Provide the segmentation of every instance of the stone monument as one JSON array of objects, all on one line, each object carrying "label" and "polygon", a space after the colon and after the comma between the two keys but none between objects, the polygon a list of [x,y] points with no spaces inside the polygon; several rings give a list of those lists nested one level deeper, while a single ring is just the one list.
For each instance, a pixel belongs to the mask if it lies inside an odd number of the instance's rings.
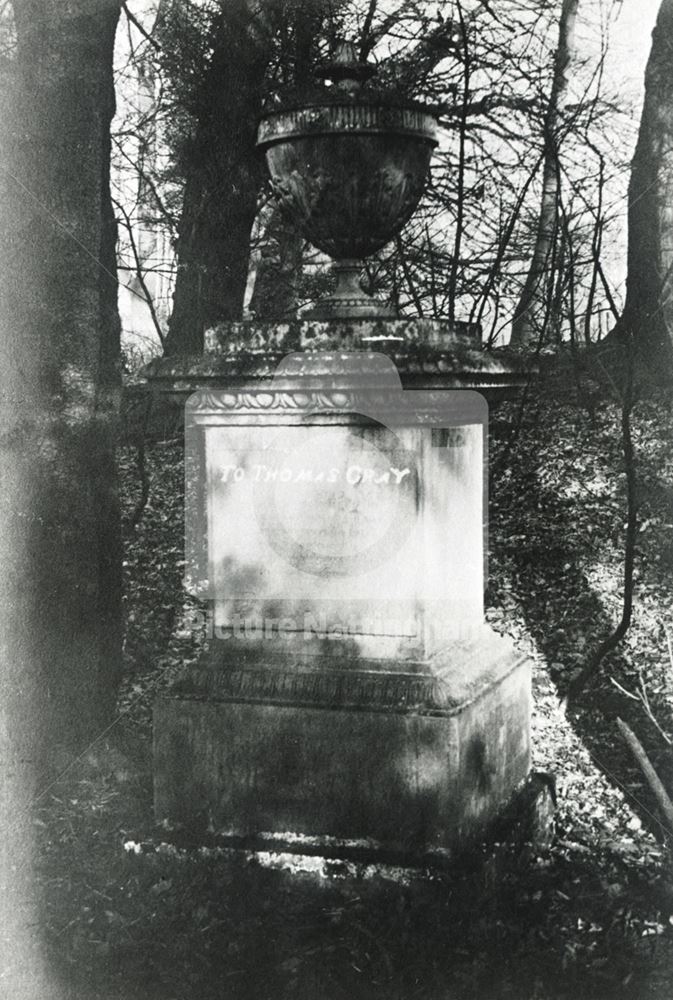
[{"label": "stone monument", "polygon": [[155,807],[158,822],[257,843],[285,841],[343,848],[358,844],[411,855],[456,852],[484,834],[525,783],[529,772],[530,663],[483,621],[488,400],[513,391],[523,378],[512,360],[481,351],[476,331],[435,320],[405,320],[361,291],[359,261],[392,240],[419,204],[436,138],[434,112],[418,104],[393,103],[363,83],[371,71],[345,42],[324,72],[334,84],[311,101],[270,111],[260,122],[258,144],[266,156],[275,196],[309,241],[336,260],[336,291],[287,324],[233,323],[209,332],[201,359],[163,359],[153,367],[154,386],[186,398],[187,562],[191,583],[212,608],[212,635],[207,652],[154,707]]}]

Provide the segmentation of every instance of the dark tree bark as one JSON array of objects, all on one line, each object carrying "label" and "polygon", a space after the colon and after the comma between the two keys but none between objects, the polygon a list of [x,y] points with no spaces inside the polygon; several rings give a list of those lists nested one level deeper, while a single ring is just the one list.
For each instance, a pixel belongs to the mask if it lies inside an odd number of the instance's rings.
[{"label": "dark tree bark", "polygon": [[119,4],[110,0],[80,0],[64,6],[56,0],[15,0],[19,48],[7,88],[3,137],[2,208],[4,235],[1,252],[3,355],[1,359],[4,496],[8,524],[0,543],[9,548],[1,560],[7,597],[2,609],[11,616],[3,637],[14,645],[10,661],[24,661],[28,673],[38,671],[45,706],[73,737],[95,733],[111,716],[120,665],[120,533],[114,451],[119,391],[119,327],[115,256],[116,228],[109,191],[110,122],[114,111],[112,55]]},{"label": "dark tree bark", "polygon": [[282,218],[278,209],[274,208],[264,233],[264,244],[256,267],[249,310],[258,320],[285,321],[295,316],[299,303],[299,290],[302,268],[304,241],[295,227]]},{"label": "dark tree bark", "polygon": [[117,418],[119,330],[115,268],[116,231],[109,190],[110,121],[114,110],[112,58],[119,3],[111,0],[13,0],[18,42],[16,57],[0,69],[0,220],[0,482],[0,749],[3,761],[1,814],[8,822],[2,838],[1,939],[6,948],[1,969],[7,994],[29,998],[58,995],[40,961],[35,898],[31,876],[32,830],[30,808],[44,788],[57,741],[79,749],[111,722],[121,658],[121,551],[114,447]]},{"label": "dark tree bark", "polygon": [[203,331],[218,322],[241,318],[248,273],[250,237],[256,213],[258,193],[264,176],[262,162],[255,152],[256,128],[261,107],[264,77],[271,54],[271,37],[261,23],[262,14],[247,0],[231,0],[224,5],[216,30],[212,57],[205,73],[196,102],[198,113],[193,141],[189,149],[185,191],[177,247],[178,268],[172,313],[164,352],[171,355],[197,353],[203,350]]},{"label": "dark tree bark", "polygon": [[[213,26],[210,56],[203,77],[188,101],[195,124],[194,135],[183,158],[184,196],[177,245],[178,268],[172,314],[165,346],[165,354],[190,354],[202,351],[204,330],[215,324],[241,318],[248,278],[251,233],[266,169],[255,147],[258,118],[270,86],[268,77],[299,92],[312,82],[318,41],[337,20],[344,0],[265,0],[262,4],[247,0],[220,0],[221,11]],[[281,260],[267,269],[264,262],[259,270],[254,296],[259,317],[278,318],[295,311],[303,248],[300,235],[271,215],[268,242],[277,244]],[[269,288],[277,279],[283,283],[283,293]],[[171,45],[179,50],[181,37],[171,34]],[[184,86],[184,81],[176,80],[176,93]],[[280,51],[282,67],[277,66]]]},{"label": "dark tree bark", "polygon": [[627,294],[623,316],[615,332],[633,333],[636,343],[659,367],[664,359],[670,368],[673,356],[673,0],[662,0],[645,75],[645,97],[638,139],[633,160],[629,191]]},{"label": "dark tree bark", "polygon": [[[299,290],[302,268],[304,241],[296,226],[284,219],[278,207],[272,206],[263,237],[265,245],[262,250],[254,276],[250,306],[250,310],[258,320],[286,320],[295,315],[299,304]],[[314,55],[315,39],[319,37],[325,16],[326,4],[321,0],[313,0],[310,4],[300,4],[294,12],[293,81],[295,88],[300,89],[309,86],[314,76],[315,62]]]},{"label": "dark tree bark", "polygon": [[0,638],[8,697],[16,711],[13,724],[19,734],[38,729],[48,743],[56,736],[76,743],[98,733],[112,716],[121,659],[121,550],[114,451],[119,391],[119,328],[115,255],[116,229],[109,193],[110,122],[114,111],[112,56],[119,4],[110,0],[81,0],[64,5],[57,0],[14,0],[19,50],[3,81],[1,207],[4,238],[0,250],[1,393],[3,530],[0,535],[3,625]]}]

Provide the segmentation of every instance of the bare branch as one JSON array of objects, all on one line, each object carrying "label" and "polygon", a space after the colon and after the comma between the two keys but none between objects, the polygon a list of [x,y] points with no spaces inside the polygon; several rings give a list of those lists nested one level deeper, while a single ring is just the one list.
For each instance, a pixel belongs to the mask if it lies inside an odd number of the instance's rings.
[{"label": "bare branch", "polygon": [[423,311],[422,304],[409,267],[407,257],[399,234],[396,238],[396,246],[401,261],[404,274],[413,302],[419,317],[423,317]]},{"label": "bare branch", "polygon": [[373,21],[378,5],[378,0],[370,0],[366,16],[363,25],[360,37],[360,59],[365,61],[375,41],[370,38]]},{"label": "bare branch", "polygon": [[177,228],[177,224],[175,219],[166,207],[154,181],[149,175],[134,159],[132,159],[123,147],[117,136],[113,136],[112,138],[119,151],[122,156],[138,174],[140,178],[149,188],[161,215],[166,223],[171,233],[175,235]]},{"label": "bare branch", "polygon": [[633,754],[645,777],[666,821],[666,826],[669,833],[673,834],[673,803],[640,742],[631,729],[621,718],[617,718],[617,725],[625,742]]},{"label": "bare branch", "polygon": [[144,27],[135,16],[128,8],[127,3],[124,1],[121,6],[128,20],[141,34],[156,51],[161,51],[161,46],[158,42]]},{"label": "bare branch", "polygon": [[153,299],[145,281],[143,267],[133,232],[132,222],[126,210],[120,202],[116,199],[112,198],[113,204],[118,208],[124,219],[136,267],[136,275],[143,292],[144,300],[148,307],[153,324],[162,348],[164,345],[164,336],[154,305]]}]

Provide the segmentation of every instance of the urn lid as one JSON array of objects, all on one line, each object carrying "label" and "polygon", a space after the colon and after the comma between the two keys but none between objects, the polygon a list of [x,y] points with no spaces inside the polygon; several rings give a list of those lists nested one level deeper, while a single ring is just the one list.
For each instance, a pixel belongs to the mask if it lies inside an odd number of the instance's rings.
[{"label": "urn lid", "polygon": [[404,99],[374,86],[364,86],[376,73],[376,66],[358,59],[354,43],[350,41],[340,41],[336,45],[331,59],[317,70],[316,75],[319,79],[332,81],[332,87],[318,85],[300,98],[291,98],[271,108],[260,118],[256,145],[263,148],[290,138],[313,135],[341,133],[373,134],[390,133],[413,136],[435,147],[438,112],[428,105]]}]

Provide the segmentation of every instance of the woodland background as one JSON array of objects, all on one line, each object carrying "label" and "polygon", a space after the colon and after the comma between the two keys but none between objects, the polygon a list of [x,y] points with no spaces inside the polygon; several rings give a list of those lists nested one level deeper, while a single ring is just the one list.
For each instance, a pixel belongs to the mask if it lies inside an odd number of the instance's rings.
[{"label": "woodland background", "polygon": [[[670,868],[673,721],[671,411],[673,200],[673,0],[651,10],[653,34],[640,108],[610,71],[611,37],[626,4],[604,0],[467,0],[450,3],[301,0],[127,0],[4,0],[0,5],[0,378],[2,755],[2,972],[10,996],[107,998],[236,996],[533,998],[668,997],[673,981],[673,881]],[[152,835],[149,709],[154,696],[204,645],[181,587],[183,451],[179,418],[150,407],[141,369],[153,354],[198,355],[206,328],[245,316],[281,320],[318,296],[331,279],[325,262],[276,215],[254,147],[256,117],[283,94],[311,94],[314,68],[343,34],[379,65],[379,84],[391,92],[428,101],[441,110],[441,138],[424,204],[397,241],[370,262],[364,279],[380,296],[392,295],[402,313],[480,323],[485,351],[508,347],[539,371],[520,398],[492,413],[489,619],[536,657],[536,767],[558,775],[558,833],[550,850],[531,857],[491,851],[463,878],[324,863],[294,873],[257,858],[135,850]]]}]

